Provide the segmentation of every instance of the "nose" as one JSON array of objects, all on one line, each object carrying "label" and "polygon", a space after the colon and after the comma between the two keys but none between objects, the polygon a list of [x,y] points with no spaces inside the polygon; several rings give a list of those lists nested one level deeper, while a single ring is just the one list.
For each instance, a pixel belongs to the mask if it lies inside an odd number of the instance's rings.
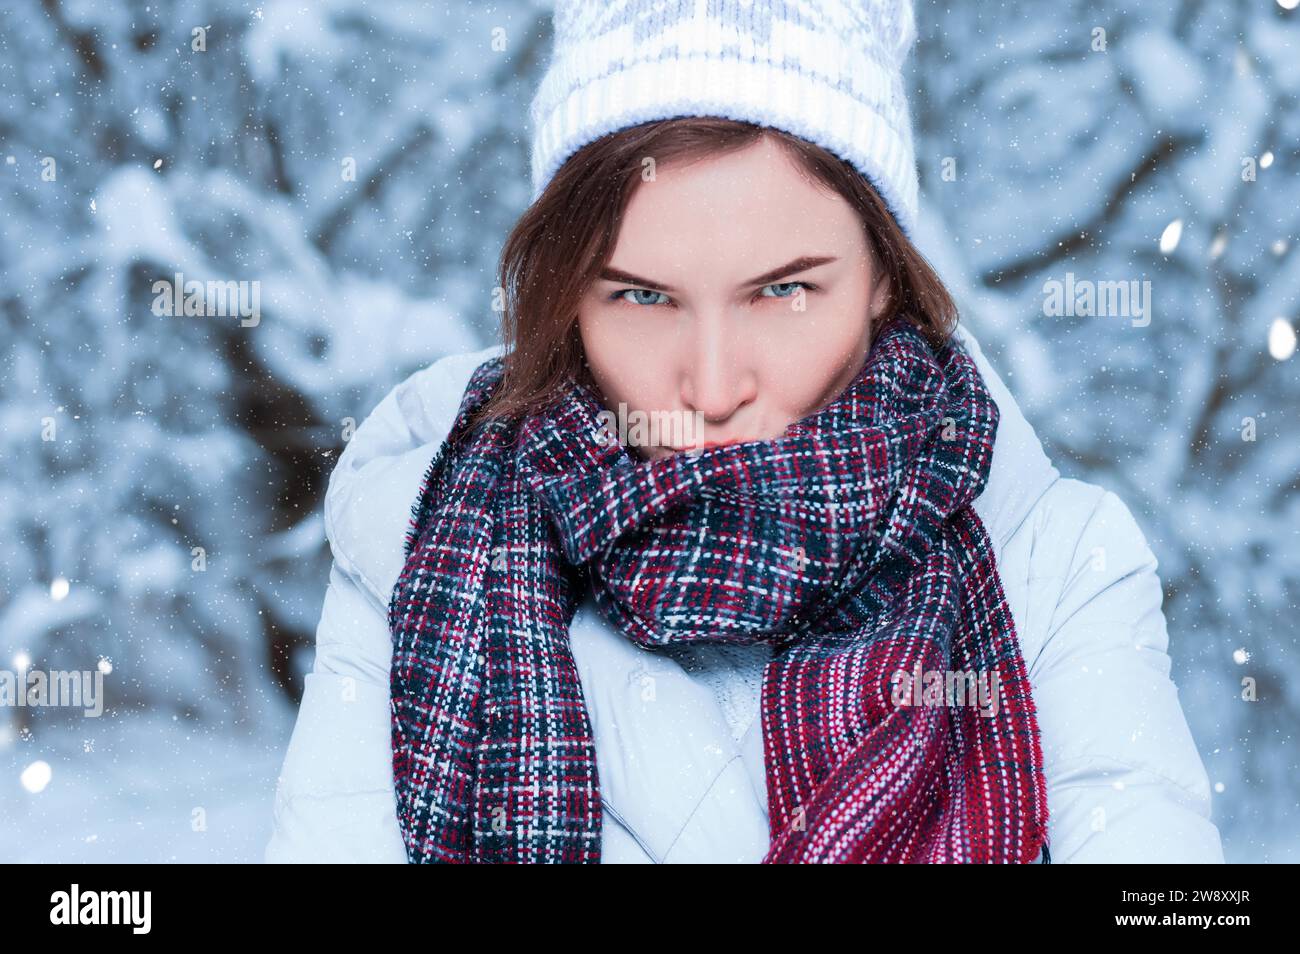
[{"label": "nose", "polygon": [[682,357],[681,397],[684,405],[690,412],[700,414],[710,429],[707,438],[719,437],[725,439],[743,436],[745,410],[757,397],[757,379],[738,331],[728,328],[725,321],[706,319],[696,323],[695,333],[683,343],[685,350]]}]

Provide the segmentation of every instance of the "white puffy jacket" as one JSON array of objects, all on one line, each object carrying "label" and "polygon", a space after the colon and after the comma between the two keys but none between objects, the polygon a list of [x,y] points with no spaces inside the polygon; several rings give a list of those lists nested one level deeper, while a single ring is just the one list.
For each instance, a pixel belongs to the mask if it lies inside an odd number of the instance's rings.
[{"label": "white puffy jacket", "polygon": [[[972,334],[963,326],[957,331],[977,361],[1001,411],[989,481],[974,505],[996,546],[998,568],[1028,669],[1042,735],[1052,862],[1223,862],[1220,835],[1211,820],[1210,785],[1172,682],[1156,560],[1128,508],[1111,491],[1060,475]],[[264,854],[268,862],[344,861],[405,863],[406,857],[397,822],[391,760],[387,602],[402,566],[405,533],[424,472],[452,423],[471,372],[501,345],[441,359],[399,384],[358,428],[330,478],[325,501],[326,530],[334,559],[318,632],[316,654],[275,794],[273,834]],[[678,662],[635,645],[597,617],[589,596],[572,621],[571,640],[595,736],[603,809],[603,862],[759,862],[768,844],[760,719],[736,741],[713,690]]]}]

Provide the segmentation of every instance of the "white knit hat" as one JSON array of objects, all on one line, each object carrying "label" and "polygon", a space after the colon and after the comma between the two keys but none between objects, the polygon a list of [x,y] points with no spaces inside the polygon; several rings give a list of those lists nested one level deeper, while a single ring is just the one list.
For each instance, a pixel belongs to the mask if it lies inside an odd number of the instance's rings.
[{"label": "white knit hat", "polygon": [[871,181],[905,234],[912,235],[916,220],[918,184],[910,118],[901,68],[917,34],[911,0],[557,0],[552,59],[531,106],[533,202],[563,163],[579,148],[612,131],[652,120],[684,116],[719,116],[777,128],[818,144],[853,164]]}]

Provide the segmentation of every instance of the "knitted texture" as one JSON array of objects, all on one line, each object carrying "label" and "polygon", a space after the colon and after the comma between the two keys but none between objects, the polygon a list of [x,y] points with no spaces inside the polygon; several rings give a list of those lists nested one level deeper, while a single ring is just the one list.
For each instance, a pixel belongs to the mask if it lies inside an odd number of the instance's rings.
[{"label": "knitted texture", "polygon": [[[971,357],[955,337],[936,353],[912,321],[899,316],[881,330],[855,380],[828,406],[790,425],[780,437],[642,461],[604,431],[600,397],[586,384],[571,381],[558,400],[518,421],[465,422],[502,379],[504,357],[491,358],[473,372],[452,429],[430,466],[414,508],[404,565],[390,602],[393,767],[400,827],[410,860],[468,862],[596,862],[600,856],[601,807],[595,745],[567,632],[579,599],[590,585],[599,614],[642,647],[697,643],[772,644],[760,698],[770,828],[769,862],[1030,862],[1046,839],[1047,805],[1038,727],[1029,683],[987,533],[971,505],[987,481],[999,412]],[[895,696],[896,673],[982,673],[995,680],[1000,697],[993,711],[940,698]]]},{"label": "knitted texture", "polygon": [[763,643],[740,645],[717,643],[666,644],[662,650],[677,662],[690,677],[708,688],[717,703],[732,738],[738,742],[744,736],[757,712],[764,672],[771,655],[771,647]]},{"label": "knitted texture", "polygon": [[875,187],[906,235],[914,234],[918,202],[918,183],[911,120],[901,68],[917,36],[911,0],[559,0],[555,7],[553,56],[531,105],[533,201],[537,199],[560,166],[581,147],[613,131],[653,120],[684,116],[719,116],[777,128],[823,146],[853,164]]}]

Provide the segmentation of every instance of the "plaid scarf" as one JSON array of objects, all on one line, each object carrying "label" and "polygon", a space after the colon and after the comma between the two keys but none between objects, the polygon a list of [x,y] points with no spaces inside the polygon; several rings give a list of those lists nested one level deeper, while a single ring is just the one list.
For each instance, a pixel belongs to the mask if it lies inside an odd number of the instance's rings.
[{"label": "plaid scarf", "polygon": [[[465,424],[503,376],[503,357],[483,362],[472,375],[452,430],[426,472],[406,542],[406,561],[390,602],[393,769],[401,833],[412,862],[599,862],[602,815],[594,740],[567,631],[584,588],[590,586],[602,617],[647,649],[680,642],[773,643],[760,700],[770,824],[769,862],[1030,862],[1046,844],[1047,804],[1038,726],[1023,658],[996,568],[992,543],[971,505],[987,481],[999,412],[969,354],[954,337],[937,353],[912,323],[900,316],[880,331],[858,376],[832,403],[789,426],[781,437],[643,461],[607,433],[595,390],[572,380],[559,400],[523,419]],[[949,674],[983,677],[999,693],[992,714],[944,686]]]}]

